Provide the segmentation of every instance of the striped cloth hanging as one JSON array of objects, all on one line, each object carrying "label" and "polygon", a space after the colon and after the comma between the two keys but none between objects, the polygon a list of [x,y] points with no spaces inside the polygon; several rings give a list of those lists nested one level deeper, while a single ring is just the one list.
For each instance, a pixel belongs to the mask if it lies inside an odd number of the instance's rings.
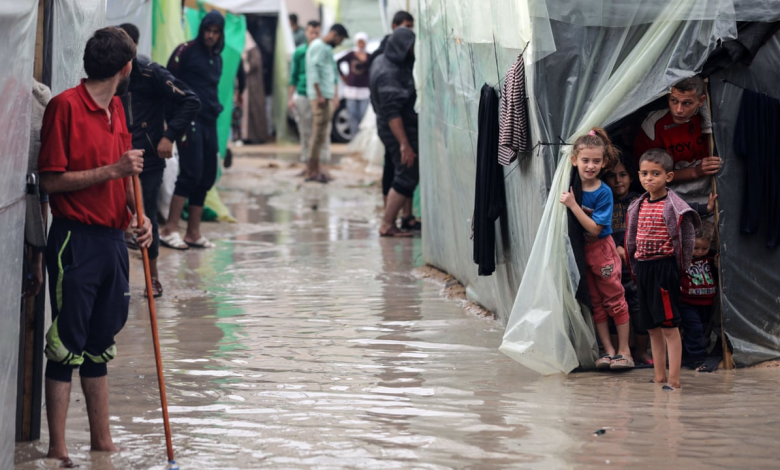
[{"label": "striped cloth hanging", "polygon": [[518,153],[530,151],[530,137],[528,117],[525,70],[523,54],[520,54],[517,60],[508,71],[501,93],[500,110],[498,160],[501,165],[507,166],[517,159]]}]

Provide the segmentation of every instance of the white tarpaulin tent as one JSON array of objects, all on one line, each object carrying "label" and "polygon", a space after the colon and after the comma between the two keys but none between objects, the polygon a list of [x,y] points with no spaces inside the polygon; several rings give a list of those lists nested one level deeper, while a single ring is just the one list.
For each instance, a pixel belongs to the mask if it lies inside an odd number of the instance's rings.
[{"label": "white tarpaulin tent", "polygon": [[[420,0],[417,18],[417,86],[420,91],[421,196],[424,221],[423,260],[459,278],[472,299],[493,311],[508,324],[501,350],[525,365],[545,374],[568,372],[580,365],[592,366],[596,351],[595,335],[573,294],[580,279],[569,240],[566,211],[557,196],[568,187],[570,170],[567,143],[594,126],[614,123],[663,95],[671,84],[699,72],[709,56],[723,41],[737,38],[739,21],[776,21],[780,16],[777,2],[764,0],[625,0],[620,2],[531,0],[497,0],[487,3],[464,0]],[[506,239],[497,246],[497,270],[492,277],[479,277],[472,259],[473,244],[469,237],[474,203],[479,88],[486,83],[497,87],[521,51],[525,57],[532,150],[504,170],[507,204]],[[735,347],[734,361],[744,365],[780,356],[780,338],[762,324],[778,324],[778,309],[766,310],[777,302],[762,285],[768,280],[734,266],[748,254],[778,261],[778,252],[760,252],[732,226],[723,228],[721,263],[736,263],[723,274],[726,331]],[[720,178],[734,186],[742,184],[734,175],[739,164],[727,165]],[[716,132],[717,146],[725,156],[730,147],[726,132]],[[714,100],[714,115],[734,109],[733,103]],[[762,301],[758,312],[746,292]],[[724,218],[728,220],[730,207],[724,204]],[[770,281],[780,284],[776,274]]]},{"label": "white tarpaulin tent", "polygon": [[153,0],[108,0],[106,4],[106,25],[116,26],[125,23],[130,23],[134,24],[138,27],[140,34],[137,50],[138,55],[142,55],[148,58],[152,57],[152,20]]}]

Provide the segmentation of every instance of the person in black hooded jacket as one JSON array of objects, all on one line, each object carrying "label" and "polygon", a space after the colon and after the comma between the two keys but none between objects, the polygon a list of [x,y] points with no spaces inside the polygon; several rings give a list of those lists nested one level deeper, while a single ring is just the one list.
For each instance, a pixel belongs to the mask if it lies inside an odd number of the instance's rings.
[{"label": "person in black hooded jacket", "polygon": [[[162,66],[138,54],[133,61],[130,83],[127,91],[122,97],[128,129],[132,134],[133,148],[144,150],[144,168],[139,177],[142,189],[145,214],[152,220],[153,241],[149,249],[149,255],[154,297],[162,296],[163,290],[159,278],[157,263],[159,251],[159,235],[157,217],[157,204],[166,164],[165,160],[172,157],[173,142],[183,136],[188,126],[196,117],[200,109],[200,102],[196,94],[187,87]],[[126,23],[118,26],[127,33],[137,46],[139,38],[139,30],[134,24]],[[168,118],[166,121],[166,109],[168,109]]]},{"label": "person in black hooded jacket", "polygon": [[414,50],[415,34],[408,28],[397,28],[388,40],[385,53],[374,60],[370,72],[370,85],[372,105],[376,113],[378,134],[394,164],[395,170],[391,189],[388,195],[383,220],[379,231],[382,236],[405,236],[409,234],[398,229],[395,222],[400,210],[413,196],[419,180],[418,143],[418,118],[414,108],[416,93],[412,70],[409,65],[414,59]]},{"label": "person in black hooded jacket", "polygon": [[[181,138],[177,139],[180,172],[176,184],[167,222],[160,230],[160,242],[167,247],[178,249],[215,247],[200,233],[200,223],[206,195],[216,180],[218,160],[217,120],[223,108],[218,97],[218,85],[222,72],[222,61],[221,52],[224,47],[224,17],[214,9],[201,20],[198,37],[177,47],[168,62],[167,69],[196,93],[201,103],[200,112]],[[183,240],[178,231],[179,222],[186,200],[189,199],[189,214],[187,230]]]}]

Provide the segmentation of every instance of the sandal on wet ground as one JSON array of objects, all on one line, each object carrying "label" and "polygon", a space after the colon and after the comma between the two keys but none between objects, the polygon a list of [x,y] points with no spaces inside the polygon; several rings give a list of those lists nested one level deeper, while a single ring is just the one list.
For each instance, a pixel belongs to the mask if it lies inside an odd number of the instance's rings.
[{"label": "sandal on wet ground", "polygon": [[406,230],[414,230],[418,231],[421,230],[421,221],[414,216],[410,216],[401,218],[401,229]]},{"label": "sandal on wet ground", "polygon": [[216,245],[208,240],[203,235],[195,242],[184,242],[191,248],[204,249],[217,247]]},{"label": "sandal on wet ground", "polygon": [[635,367],[635,364],[633,358],[621,355],[617,355],[613,357],[613,358],[610,364],[610,369],[615,370],[631,369]]},{"label": "sandal on wet ground", "polygon": [[715,357],[708,357],[704,360],[702,364],[698,366],[695,370],[698,372],[705,372],[710,373],[716,371],[722,358],[717,356]]},{"label": "sandal on wet ground", "polygon": [[405,238],[411,237],[414,235],[411,233],[402,231],[396,227],[393,227],[383,233],[380,230],[380,237],[384,237]]},{"label": "sandal on wet ground", "polygon": [[598,359],[595,362],[596,368],[599,369],[609,369],[612,361],[613,357],[608,354],[605,353],[600,355]]},{"label": "sandal on wet ground", "polygon": [[305,179],[304,181],[307,182],[316,182],[324,184],[328,183],[330,180],[327,176],[323,174],[318,174],[320,175],[313,176]]},{"label": "sandal on wet ground", "polygon": [[[153,296],[154,298],[158,298],[162,296],[163,292],[163,288],[161,284],[157,278],[153,278],[151,279],[152,285],[152,290]],[[148,294],[146,289],[144,289],[144,297],[147,297]]]},{"label": "sandal on wet ground", "polygon": [[189,248],[187,243],[185,243],[181,236],[178,232],[173,232],[167,235],[159,234],[159,239],[161,244],[166,247],[178,250],[186,250]]}]

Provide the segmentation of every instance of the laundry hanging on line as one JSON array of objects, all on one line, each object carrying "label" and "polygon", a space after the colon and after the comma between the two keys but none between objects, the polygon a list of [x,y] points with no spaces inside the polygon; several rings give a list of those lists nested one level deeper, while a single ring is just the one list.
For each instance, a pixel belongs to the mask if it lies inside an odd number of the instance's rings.
[{"label": "laundry hanging on line", "polygon": [[479,267],[478,275],[483,276],[492,275],[496,267],[495,255],[496,235],[496,222],[506,209],[506,200],[503,171],[497,160],[499,125],[498,118],[499,100],[494,89],[486,84],[481,88],[478,116],[477,159],[475,194],[475,202],[473,220],[473,260]]},{"label": "laundry hanging on line", "polygon": [[740,224],[740,229],[743,233],[752,234],[758,233],[763,218],[767,226],[766,247],[775,248],[780,242],[780,101],[764,94],[744,89],[740,109],[734,133],[734,146],[736,153],[745,160],[745,177],[743,203]]},{"label": "laundry hanging on line", "polygon": [[508,166],[517,159],[518,153],[530,151],[530,136],[528,116],[528,102],[526,88],[525,66],[523,57],[521,53],[507,73],[501,93],[500,108],[498,160],[501,165]]}]

